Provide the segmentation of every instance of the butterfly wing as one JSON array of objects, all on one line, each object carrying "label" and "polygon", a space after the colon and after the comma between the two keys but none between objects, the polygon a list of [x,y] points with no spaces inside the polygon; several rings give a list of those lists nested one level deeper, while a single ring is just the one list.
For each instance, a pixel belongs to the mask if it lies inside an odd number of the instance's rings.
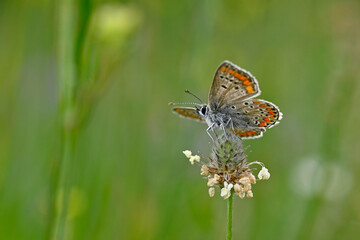
[{"label": "butterfly wing", "polygon": [[177,107],[172,109],[174,113],[175,113],[183,117],[191,119],[205,122],[205,121],[197,112],[196,108],[186,107]]},{"label": "butterfly wing", "polygon": [[268,128],[270,128],[278,124],[282,117],[282,114],[279,109],[276,105],[270,102],[264,100],[258,99],[250,99],[234,104],[227,104],[222,108],[230,115],[234,129],[240,129],[236,132],[240,137],[241,135],[253,137],[254,136],[260,137],[263,135],[259,132],[264,132]]},{"label": "butterfly wing", "polygon": [[238,128],[233,128],[235,129],[231,131],[233,132],[239,136],[243,139],[249,139],[258,138],[262,137],[263,133],[263,131],[259,130],[246,130]]},{"label": "butterfly wing", "polygon": [[225,104],[238,102],[243,100],[257,96],[261,93],[256,79],[250,73],[234,64],[228,61],[224,61],[218,68],[216,71],[209,94],[209,104],[211,109],[214,110],[221,108]]}]

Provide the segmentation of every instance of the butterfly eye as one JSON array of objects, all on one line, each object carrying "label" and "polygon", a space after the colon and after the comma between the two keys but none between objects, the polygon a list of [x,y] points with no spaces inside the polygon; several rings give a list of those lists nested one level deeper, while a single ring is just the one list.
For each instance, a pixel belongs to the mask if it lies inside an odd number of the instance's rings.
[{"label": "butterfly eye", "polygon": [[201,108],[201,112],[204,116],[205,115],[207,111],[207,107],[205,106]]}]

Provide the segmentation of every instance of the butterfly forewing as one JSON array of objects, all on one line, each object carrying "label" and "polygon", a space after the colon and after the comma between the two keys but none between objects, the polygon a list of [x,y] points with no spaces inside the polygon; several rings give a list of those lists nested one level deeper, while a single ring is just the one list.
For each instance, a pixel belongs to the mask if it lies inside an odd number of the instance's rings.
[{"label": "butterfly forewing", "polygon": [[236,65],[228,61],[224,61],[218,68],[215,74],[209,95],[209,104],[211,109],[214,110],[221,108],[223,104],[235,103],[249,98],[257,96],[261,93],[257,82],[254,76],[253,76],[247,71],[242,69]]},{"label": "butterfly forewing", "polygon": [[193,120],[204,121],[204,119],[200,116],[198,114],[195,108],[185,107],[177,107],[172,109],[174,113],[175,113],[183,117],[193,119]]}]

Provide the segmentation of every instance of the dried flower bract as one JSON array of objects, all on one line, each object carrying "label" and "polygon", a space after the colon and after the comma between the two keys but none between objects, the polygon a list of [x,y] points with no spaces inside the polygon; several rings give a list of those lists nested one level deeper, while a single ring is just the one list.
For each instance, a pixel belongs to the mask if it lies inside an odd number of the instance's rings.
[{"label": "dried flower bract", "polygon": [[225,199],[229,198],[233,192],[241,198],[247,197],[252,198],[253,197],[252,184],[256,184],[256,179],[252,172],[251,165],[256,164],[260,165],[262,168],[258,175],[259,180],[265,180],[269,179],[270,175],[267,168],[265,168],[264,164],[256,161],[249,163],[247,161],[247,156],[245,153],[246,147],[244,148],[241,138],[234,134],[228,132],[217,138],[212,146],[212,156],[208,158],[206,156],[206,162],[202,161],[198,155],[192,155],[191,151],[188,150],[182,151],[189,160],[191,164],[197,163],[201,164],[201,175],[206,175],[208,180],[207,185],[210,187],[209,192],[210,197],[214,196],[215,192],[214,186],[218,186],[221,190],[220,195]]}]

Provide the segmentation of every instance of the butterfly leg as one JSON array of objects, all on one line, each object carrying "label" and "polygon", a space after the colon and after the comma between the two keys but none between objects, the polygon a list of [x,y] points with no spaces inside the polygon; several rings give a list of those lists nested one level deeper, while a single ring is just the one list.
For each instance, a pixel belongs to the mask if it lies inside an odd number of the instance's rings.
[{"label": "butterfly leg", "polygon": [[225,125],[222,123],[221,126],[221,128],[224,132],[226,138],[228,141],[228,137],[226,131]]},{"label": "butterfly leg", "polygon": [[226,137],[228,140],[228,136],[226,130],[227,126],[228,128],[231,122],[232,129],[233,127],[233,123],[231,119],[231,117],[225,124],[224,121],[221,125],[222,130],[223,130]]},{"label": "butterfly leg", "polygon": [[231,122],[231,124],[232,130],[234,127],[233,126],[233,122],[231,118],[227,121],[226,126],[227,128]]},{"label": "butterfly leg", "polygon": [[208,135],[209,135],[213,142],[214,142],[214,140],[210,133],[210,131],[211,129],[217,138],[217,136],[216,131],[215,133],[213,126],[214,126],[214,122],[212,125],[208,127],[206,131]]},{"label": "butterfly leg", "polygon": [[227,123],[226,125],[225,123],[221,121],[220,127],[222,131],[223,131],[226,138],[228,141],[228,137],[226,131],[226,127]]},{"label": "butterfly leg", "polygon": [[232,119],[229,119],[228,125],[230,122],[231,124],[231,126],[230,126],[233,132],[235,132],[234,125]]},{"label": "butterfly leg", "polygon": [[218,136],[215,130],[215,126],[214,128],[215,123],[214,125],[213,123],[211,128],[213,132],[216,137],[217,139],[218,137]]},{"label": "butterfly leg", "polygon": [[227,126],[231,129],[234,134],[235,132],[234,123],[231,118],[230,118],[228,122],[227,121]]}]

